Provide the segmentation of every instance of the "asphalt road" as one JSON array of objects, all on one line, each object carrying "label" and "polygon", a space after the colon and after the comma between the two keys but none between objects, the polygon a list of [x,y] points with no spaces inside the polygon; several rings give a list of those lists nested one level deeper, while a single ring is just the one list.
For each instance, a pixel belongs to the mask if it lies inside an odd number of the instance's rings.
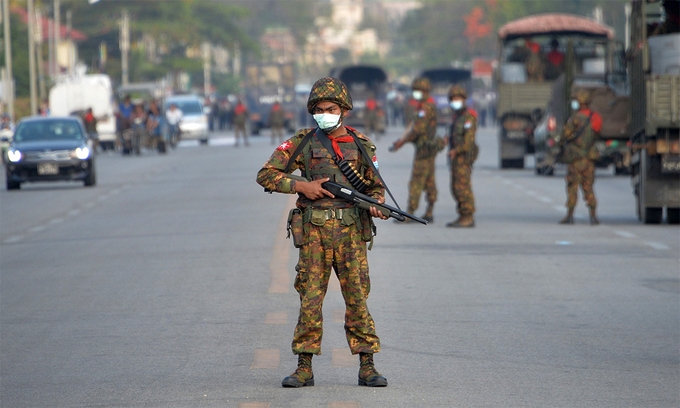
[{"label": "asphalt road", "polygon": [[[350,356],[342,327],[343,301],[335,283],[326,297],[323,354],[314,358],[315,387],[283,390],[279,382],[296,367],[290,344],[299,305],[292,283],[297,255],[282,227],[293,196],[265,194],[255,182],[256,172],[274,149],[267,136],[251,139],[251,148],[233,148],[233,140],[218,133],[207,147],[186,142],[164,156],[148,151],[139,157],[99,154],[97,187],[85,188],[76,183],[27,184],[19,191],[0,191],[0,406],[5,407],[241,407],[677,407],[680,403],[680,229],[675,225],[645,226],[637,221],[629,179],[601,170],[595,185],[602,226],[588,226],[586,208],[580,199],[574,226],[557,225],[565,210],[564,168],[553,177],[536,177],[531,170],[498,171],[494,130],[482,129],[477,137],[482,151],[472,179],[477,202],[476,229],[452,230],[443,225],[455,217],[444,154],[438,158],[437,183],[440,192],[433,225],[379,223],[374,248],[369,254],[372,284],[369,306],[382,341],[382,352],[376,355],[376,367],[390,380],[387,389],[357,387],[358,358]],[[378,141],[380,169],[400,205],[405,207],[412,154],[410,145],[391,155],[386,148],[400,133],[394,129]]]}]

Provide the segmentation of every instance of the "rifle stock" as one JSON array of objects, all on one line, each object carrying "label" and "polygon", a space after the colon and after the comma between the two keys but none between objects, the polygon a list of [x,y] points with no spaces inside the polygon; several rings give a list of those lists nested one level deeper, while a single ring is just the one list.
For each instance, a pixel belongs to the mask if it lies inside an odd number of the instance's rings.
[{"label": "rifle stock", "polygon": [[[419,217],[386,204],[382,204],[373,198],[337,183],[331,181],[327,181],[321,186],[335,196],[346,200],[353,203],[360,208],[368,210],[373,206],[384,215],[402,222],[407,218],[420,223],[426,225],[427,221]],[[303,177],[291,174],[286,175],[294,180],[307,182],[308,180]]]}]

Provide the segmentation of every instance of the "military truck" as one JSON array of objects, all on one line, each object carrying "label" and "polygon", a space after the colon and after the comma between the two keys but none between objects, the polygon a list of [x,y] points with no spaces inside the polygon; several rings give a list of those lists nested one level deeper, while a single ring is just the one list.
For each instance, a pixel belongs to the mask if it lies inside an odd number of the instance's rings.
[{"label": "military truck", "polygon": [[378,124],[377,129],[379,133],[383,133],[386,125],[386,119],[385,110],[387,106],[387,91],[388,85],[386,72],[381,67],[370,65],[352,65],[348,66],[333,68],[328,76],[337,78],[343,81],[349,89],[353,102],[353,110],[348,112],[342,122],[353,127],[364,127],[365,121],[366,101],[370,95],[374,96],[377,102],[378,116]]},{"label": "military truck", "polygon": [[659,3],[645,0],[633,0],[631,3],[629,63],[629,75],[631,90],[631,99],[637,103],[631,105],[631,138],[633,154],[631,162],[632,186],[636,197],[637,213],[640,220],[647,224],[658,224],[662,222],[664,207],[669,224],[678,224],[680,220],[680,70],[678,64],[680,49],[680,33],[651,36],[661,13]]},{"label": "military truck", "polygon": [[459,84],[465,87],[470,94],[471,88],[470,80],[471,76],[471,69],[446,68],[435,68],[423,70],[419,76],[424,77],[429,79],[432,86],[430,96],[434,99],[437,109],[438,125],[448,125],[451,119],[452,113],[448,98],[448,92],[451,86],[455,84]]},{"label": "military truck", "polygon": [[557,141],[569,116],[573,113],[569,104],[578,89],[588,89],[591,93],[590,108],[602,117],[602,127],[599,140],[595,143],[601,156],[596,162],[597,167],[603,168],[613,165],[616,174],[629,174],[631,152],[629,147],[630,103],[629,89],[626,82],[626,65],[623,44],[617,41],[605,41],[599,43],[595,42],[588,45],[585,50],[581,50],[570,41],[567,44],[566,60],[570,61],[574,58],[587,61],[592,59],[579,58],[578,53],[589,52],[590,46],[595,45],[605,52],[602,58],[603,64],[597,64],[595,72],[584,72],[574,75],[572,71],[573,64],[567,63],[565,72],[554,82],[550,100],[542,118],[534,131],[535,153],[535,172],[540,175],[552,175],[555,158],[559,150]]},{"label": "military truck", "polygon": [[296,81],[296,71],[293,63],[250,63],[245,66],[245,103],[248,109],[249,114],[250,132],[255,135],[259,134],[261,129],[269,127],[269,114],[274,103],[278,101],[284,110],[285,122],[285,128],[292,133],[296,128],[296,114],[297,110],[295,89]]},{"label": "military truck", "polygon": [[[566,60],[559,66],[552,63],[547,56],[549,51],[564,54],[569,39],[581,45],[582,50],[588,49],[588,44],[594,40],[612,39],[614,34],[612,29],[591,19],[570,14],[551,13],[530,16],[509,22],[498,29],[498,37],[500,54],[498,59],[500,63],[495,78],[498,96],[497,103],[497,123],[499,123],[499,164],[501,168],[524,168],[524,154],[534,152],[533,132],[550,98],[553,84],[563,69]],[[570,63],[574,64],[574,73],[597,68],[600,56],[596,47],[592,45],[590,53],[584,53],[581,60],[575,58]]]}]

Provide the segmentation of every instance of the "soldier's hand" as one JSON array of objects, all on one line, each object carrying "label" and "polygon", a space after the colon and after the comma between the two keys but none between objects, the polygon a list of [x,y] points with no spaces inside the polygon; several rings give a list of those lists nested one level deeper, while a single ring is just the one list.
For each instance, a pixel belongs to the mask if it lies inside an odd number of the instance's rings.
[{"label": "soldier's hand", "polygon": [[295,187],[295,191],[302,194],[306,197],[311,200],[315,200],[325,197],[323,196],[334,198],[334,195],[328,191],[324,189],[321,185],[326,182],[330,180],[329,178],[324,178],[322,179],[315,180],[308,182],[300,181],[296,181]]},{"label": "soldier's hand", "polygon": [[453,148],[449,150],[449,157],[454,160],[457,154],[457,150],[454,148]]},{"label": "soldier's hand", "polygon": [[384,214],[375,207],[371,205],[370,209],[370,213],[372,217],[379,218],[385,220],[389,218],[388,216]]}]

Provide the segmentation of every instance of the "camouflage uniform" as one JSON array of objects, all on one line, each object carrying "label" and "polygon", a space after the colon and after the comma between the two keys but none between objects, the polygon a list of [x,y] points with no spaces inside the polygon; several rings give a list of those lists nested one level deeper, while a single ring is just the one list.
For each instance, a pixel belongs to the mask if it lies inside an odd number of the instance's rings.
[{"label": "camouflage uniform", "polygon": [[242,133],[245,144],[248,145],[248,137],[246,129],[246,126],[248,115],[247,109],[244,104],[238,103],[234,109],[234,116],[233,120],[234,130],[236,142],[236,146],[240,145],[239,144],[239,138]]},{"label": "camouflage uniform", "polygon": [[[437,192],[435,178],[435,161],[436,155],[444,146],[444,141],[440,138],[436,138],[437,120],[437,111],[436,106],[431,100],[424,100],[419,102],[410,119],[413,123],[413,128],[403,141],[414,143],[415,153],[409,188],[408,212],[413,214],[418,207],[421,194],[425,190],[428,206],[424,218],[431,220],[433,206],[437,198]],[[431,83],[426,79],[420,78],[413,81],[413,89],[429,92]]]},{"label": "camouflage uniform", "polygon": [[[576,205],[579,185],[582,189],[584,197],[591,214],[591,224],[599,224],[595,214],[597,203],[594,193],[593,187],[595,179],[595,163],[599,154],[595,144],[601,128],[602,120],[599,114],[586,109],[581,109],[577,112],[573,113],[564,127],[563,137],[559,141],[560,146],[564,149],[563,159],[567,166],[566,182],[567,186],[567,199],[566,206],[569,214],[560,222],[565,223],[573,223],[573,211]],[[585,90],[579,90],[575,98],[582,104],[590,103],[590,93]],[[577,135],[582,128],[581,134]]]},{"label": "camouflage uniform", "polygon": [[[292,343],[292,352],[300,355],[298,371],[284,380],[283,386],[294,386],[313,385],[313,375],[311,371],[311,355],[320,354],[323,329],[322,305],[328,286],[331,270],[335,270],[346,306],[345,319],[345,333],[352,354],[362,354],[363,382],[360,370],[360,385],[367,385],[369,375],[380,375],[373,369],[372,354],[380,351],[380,341],[375,332],[375,325],[367,307],[370,284],[366,242],[372,239],[372,221],[369,213],[342,199],[325,197],[313,201],[300,193],[295,206],[302,211],[303,228],[304,234],[300,246],[294,286],[300,297],[300,312]],[[283,171],[292,159],[291,171],[298,170],[311,181],[328,178],[352,189],[351,184],[338,168],[330,153],[315,136],[296,158],[291,156],[303,139],[312,129],[302,129],[278,147],[258,173],[257,182],[267,189],[282,193],[295,193],[295,181],[287,177]],[[378,200],[384,200],[384,188],[371,164],[366,162],[354,142],[340,142],[339,146],[345,160],[354,166],[369,184],[364,193]],[[339,102],[334,99],[340,91],[327,91],[338,84],[332,81],[320,86],[315,85],[310,96],[310,103],[315,95],[319,101]],[[354,131],[375,162],[375,146],[364,134]],[[349,104],[341,100],[338,104],[342,107],[351,109],[351,99],[348,94],[344,98],[349,99]],[[294,377],[300,382],[287,385],[286,380]],[[366,355],[370,355],[370,368],[366,366]],[[311,112],[316,103],[308,107]]]},{"label": "camouflage uniform", "polygon": [[[475,211],[475,206],[471,183],[472,166],[477,154],[477,147],[475,143],[475,138],[477,123],[477,119],[465,106],[462,110],[453,112],[453,119],[450,131],[449,142],[449,149],[455,149],[455,157],[451,158],[451,191],[454,198],[457,203],[457,210],[460,216],[472,216]],[[455,85],[449,92],[449,99],[459,96],[465,99],[467,95],[463,88]]]}]

